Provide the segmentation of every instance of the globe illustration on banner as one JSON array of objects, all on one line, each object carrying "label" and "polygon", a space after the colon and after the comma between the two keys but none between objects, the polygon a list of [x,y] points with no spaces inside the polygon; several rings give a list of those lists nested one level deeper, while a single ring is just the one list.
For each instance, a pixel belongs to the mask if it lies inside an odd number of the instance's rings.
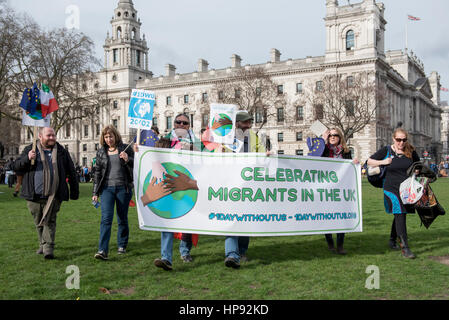
[{"label": "globe illustration on banner", "polygon": [[222,137],[227,135],[232,132],[232,120],[229,116],[229,115],[222,113],[220,113],[215,116],[212,120],[212,122],[211,126],[213,131],[217,136],[221,136]]},{"label": "globe illustration on banner", "polygon": [[[183,216],[192,210],[196,203],[198,194],[198,190],[186,190],[184,191],[177,191],[147,205],[148,208],[155,214],[160,217],[168,219],[175,219]],[[176,170],[185,174],[192,179],[194,179],[191,173],[184,167],[178,164],[169,162],[161,163],[161,164],[168,174],[174,176],[178,176],[174,171]],[[152,169],[147,175],[144,181],[143,188],[143,194],[145,194],[147,188],[150,183],[152,176]],[[159,180],[155,184],[161,183]]]}]

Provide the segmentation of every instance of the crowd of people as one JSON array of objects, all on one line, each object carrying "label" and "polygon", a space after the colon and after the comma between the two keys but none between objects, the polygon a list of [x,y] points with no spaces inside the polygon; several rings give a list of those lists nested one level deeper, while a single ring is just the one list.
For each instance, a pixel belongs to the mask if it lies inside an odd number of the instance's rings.
[{"label": "crowd of people", "polygon": [[[101,208],[98,248],[93,258],[101,260],[108,260],[110,239],[114,215],[117,214],[117,254],[126,254],[129,238],[128,210],[133,193],[133,176],[134,154],[139,151],[140,140],[131,147],[123,142],[120,134],[114,126],[106,126],[102,131],[100,137],[100,147],[96,155],[96,164],[91,168],[75,166],[67,150],[56,141],[55,131],[51,128],[41,128],[35,150],[31,145],[26,147],[19,158],[15,160],[11,159],[5,167],[7,174],[7,183],[11,182],[13,176],[20,178],[21,196],[27,200],[27,207],[33,216],[39,243],[37,254],[42,254],[45,259],[54,259],[54,252],[57,214],[63,201],[79,199],[79,183],[93,181],[92,203]],[[407,169],[420,159],[414,148],[409,142],[407,130],[400,128],[395,130],[392,136],[392,144],[382,148],[372,155],[367,162],[369,166],[387,166],[383,188],[385,211],[394,216],[388,246],[393,250],[401,250],[404,258],[416,258],[409,246],[406,223],[406,214],[414,212],[413,206],[404,205],[399,196],[399,186],[407,177]],[[152,127],[152,134],[157,137],[156,147],[203,151],[207,151],[201,139],[196,138],[191,128],[189,115],[180,114],[175,117],[173,129],[168,135],[159,137],[159,132],[156,127]],[[182,261],[190,264],[193,260],[191,253],[192,247],[197,242],[197,235],[161,232],[161,256],[154,260],[154,265],[167,271],[173,269],[173,244],[175,236],[180,239],[179,250]],[[242,111],[237,113],[236,120],[235,137],[242,142],[242,147],[236,152],[256,152],[270,154],[252,128],[253,118],[249,113]],[[226,267],[238,269],[242,262],[247,261],[250,238],[241,236],[226,236],[224,244],[225,258],[224,263]],[[332,127],[323,134],[326,145],[322,157],[345,159],[351,159],[351,154],[341,130]],[[168,175],[158,187],[151,181],[149,189],[141,199],[147,203],[157,200],[182,185],[195,189],[196,181],[182,181],[185,177]],[[346,254],[344,247],[345,233],[337,233],[335,245],[332,234],[325,234],[325,240],[330,251],[342,255]],[[359,163],[358,159],[353,159],[353,163]],[[207,130],[202,135],[207,135]]]}]

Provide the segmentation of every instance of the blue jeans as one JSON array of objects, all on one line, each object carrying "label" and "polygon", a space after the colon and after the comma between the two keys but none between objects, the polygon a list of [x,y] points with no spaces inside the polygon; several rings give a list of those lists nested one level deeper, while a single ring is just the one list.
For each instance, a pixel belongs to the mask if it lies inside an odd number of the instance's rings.
[{"label": "blue jeans", "polygon": [[[161,258],[167,260],[171,263],[172,263],[173,240],[173,233],[171,232],[161,232]],[[179,249],[181,256],[186,256],[184,255],[190,254],[190,251],[192,247],[192,241],[188,242],[181,240],[180,244]]]},{"label": "blue jeans", "polygon": [[230,257],[236,259],[239,263],[241,255],[245,255],[248,249],[249,245],[249,237],[227,236],[225,240],[225,254],[226,258]]},{"label": "blue jeans", "polygon": [[125,186],[116,186],[112,187],[105,187],[101,194],[101,221],[100,230],[99,251],[109,252],[109,244],[114,213],[114,205],[116,205],[117,218],[118,224],[117,243],[118,247],[126,248],[128,243],[129,234],[128,215],[129,203],[132,197],[132,191],[127,192]]}]

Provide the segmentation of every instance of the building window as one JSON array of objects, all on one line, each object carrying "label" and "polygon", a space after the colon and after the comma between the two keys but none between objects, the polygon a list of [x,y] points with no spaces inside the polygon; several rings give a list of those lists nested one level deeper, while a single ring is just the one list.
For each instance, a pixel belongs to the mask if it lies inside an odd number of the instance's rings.
[{"label": "building window", "polygon": [[257,108],[255,112],[255,122],[258,123],[262,123],[263,121],[264,110],[261,108]]},{"label": "building window", "polygon": [[136,50],[136,65],[139,66],[141,65],[141,55],[139,50]]},{"label": "building window", "polygon": [[283,85],[278,85],[277,88],[277,93],[278,95],[282,95],[284,92]]},{"label": "building window", "polygon": [[303,106],[297,106],[296,109],[296,120],[303,120],[304,118],[304,110]]},{"label": "building window", "polygon": [[114,64],[118,63],[118,49],[113,49],[113,62]]},{"label": "building window", "polygon": [[277,135],[278,138],[278,142],[283,142],[284,140],[283,132],[279,132]]},{"label": "building window", "polygon": [[167,130],[171,130],[172,129],[173,121],[172,116],[167,116],[166,119],[166,126]]},{"label": "building window", "polygon": [[202,114],[202,128],[204,128],[208,127],[209,118],[209,114]]},{"label": "building window", "polygon": [[354,86],[354,77],[352,76],[348,76],[346,80],[347,84],[347,87],[350,88]]},{"label": "building window", "polygon": [[296,86],[296,92],[301,94],[302,92],[303,94],[303,88],[302,83],[297,83]]},{"label": "building window", "polygon": [[87,166],[87,157],[83,157],[82,160],[82,166],[84,166],[82,167]]},{"label": "building window", "polygon": [[202,94],[202,102],[204,103],[208,102],[208,94],[209,93],[205,92],[203,93]]},{"label": "building window", "polygon": [[302,141],[303,139],[303,133],[301,132],[296,132],[296,141]]},{"label": "building window", "polygon": [[96,124],[96,136],[99,136],[100,134],[100,124]]},{"label": "building window", "polygon": [[278,150],[277,153],[279,155],[284,155],[284,150]]},{"label": "building window", "polygon": [[241,95],[241,90],[239,89],[235,89],[234,95],[235,99],[240,99]]},{"label": "building window", "polygon": [[119,101],[115,100],[113,102],[113,109],[117,109],[118,107],[118,102]]},{"label": "building window", "polygon": [[323,105],[315,105],[315,120],[320,120],[324,118],[324,112]]},{"label": "building window", "polygon": [[347,100],[346,103],[346,116],[351,117],[355,116],[354,100]]},{"label": "building window", "polygon": [[316,91],[320,92],[323,91],[323,81],[317,81],[316,84]]},{"label": "building window", "polygon": [[183,102],[184,100],[184,104],[188,104],[189,102],[189,95],[184,95]]},{"label": "building window", "polygon": [[152,126],[156,126],[156,128],[158,124],[157,123],[157,117],[153,117],[152,122]]},{"label": "building window", "polygon": [[71,135],[71,126],[72,125],[68,124],[66,126],[66,137],[70,137]]},{"label": "building window", "polygon": [[262,92],[262,88],[260,87],[256,87],[256,96],[259,97],[261,96]]},{"label": "building window", "polygon": [[279,122],[283,122],[284,120],[284,108],[282,107],[278,108],[277,109],[277,121]]},{"label": "building window", "polygon": [[353,50],[355,46],[354,43],[354,32],[353,30],[349,30],[346,34],[346,50]]},{"label": "building window", "polygon": [[224,99],[224,92],[223,91],[219,91],[218,94],[218,100],[221,101]]},{"label": "building window", "polygon": [[301,156],[303,156],[303,150],[302,149],[298,149],[297,151],[296,149],[296,155]]},{"label": "building window", "polygon": [[88,137],[89,135],[89,126],[88,125],[84,125],[84,137]]},{"label": "building window", "polygon": [[170,106],[171,104],[172,106],[172,100],[171,96],[167,96],[166,99],[166,105]]},{"label": "building window", "polygon": [[112,122],[113,126],[117,129],[118,129],[118,120],[117,119],[113,119]]},{"label": "building window", "polygon": [[87,144],[83,144],[82,147],[83,152],[86,152],[87,150]]}]

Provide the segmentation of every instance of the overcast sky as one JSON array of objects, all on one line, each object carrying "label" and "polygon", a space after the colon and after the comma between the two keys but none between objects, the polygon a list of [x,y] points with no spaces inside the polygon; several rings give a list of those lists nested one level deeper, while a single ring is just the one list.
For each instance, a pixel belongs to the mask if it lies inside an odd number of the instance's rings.
[{"label": "overcast sky", "polygon": [[[197,69],[197,62],[200,57],[209,61],[209,68],[218,69],[230,66],[230,56],[235,53],[243,59],[242,64],[257,64],[269,61],[271,48],[276,48],[281,51],[282,60],[324,55],[325,47],[325,32],[324,21],[326,0],[166,0],[160,1],[132,0],[142,23],[141,32],[145,34],[149,48],[149,67],[156,77],[164,73],[164,65],[169,62],[177,67],[176,73],[187,73]],[[386,50],[403,49],[405,46],[405,27],[408,23],[408,45],[423,62],[427,76],[436,69],[441,76],[441,85],[449,89],[449,43],[448,39],[449,25],[449,0],[384,0],[386,24]],[[65,10],[71,5],[76,5],[80,12],[80,31],[92,38],[95,43],[98,58],[103,59],[103,46],[107,31],[111,32],[110,20],[119,0],[7,0],[10,6],[20,12],[27,12],[44,28],[64,27],[69,16]],[[418,22],[407,21],[408,14],[421,18]],[[449,93],[442,92],[442,100],[449,100]],[[346,5],[349,0],[339,0],[340,5]],[[350,0],[351,4],[362,1]]]}]

